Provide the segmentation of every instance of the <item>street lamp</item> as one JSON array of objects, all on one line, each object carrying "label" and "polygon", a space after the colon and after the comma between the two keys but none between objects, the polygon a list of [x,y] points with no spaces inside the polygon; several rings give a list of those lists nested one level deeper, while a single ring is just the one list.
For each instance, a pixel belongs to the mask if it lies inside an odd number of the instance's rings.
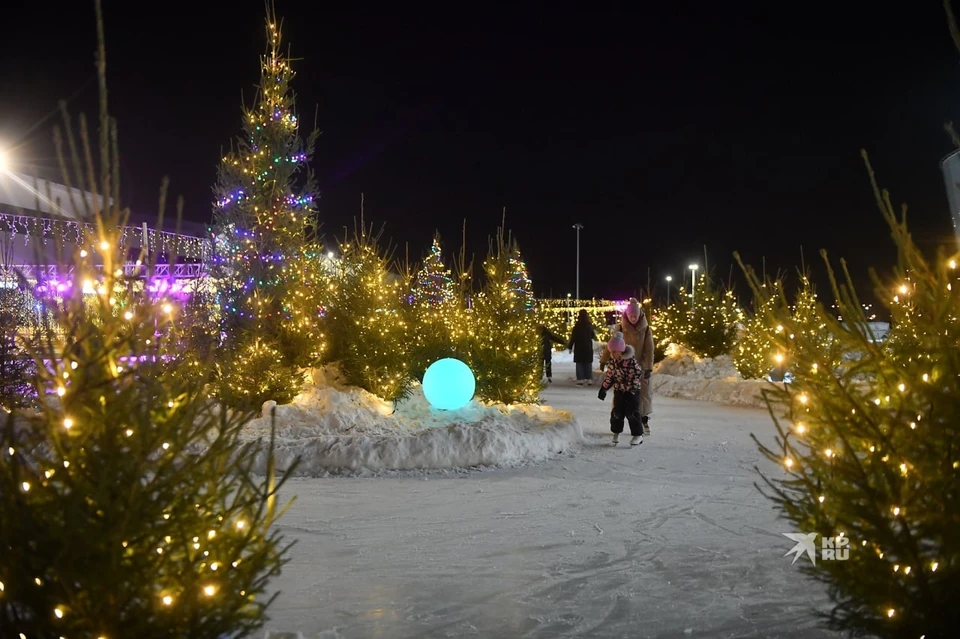
[{"label": "street lamp", "polygon": [[696,276],[696,272],[698,269],[698,264],[690,264],[688,268],[691,270],[692,277],[691,300],[691,309],[695,302],[695,294]]},{"label": "street lamp", "polygon": [[579,257],[580,253],[579,249],[580,243],[579,239],[580,235],[580,231],[583,227],[583,225],[578,223],[573,225],[573,227],[577,232],[576,255],[576,299],[579,300],[580,299],[579,288],[579,264],[580,260]]},{"label": "street lamp", "polygon": [[668,275],[665,279],[667,283],[667,304],[669,307],[670,299],[670,288],[672,280],[672,276]]}]

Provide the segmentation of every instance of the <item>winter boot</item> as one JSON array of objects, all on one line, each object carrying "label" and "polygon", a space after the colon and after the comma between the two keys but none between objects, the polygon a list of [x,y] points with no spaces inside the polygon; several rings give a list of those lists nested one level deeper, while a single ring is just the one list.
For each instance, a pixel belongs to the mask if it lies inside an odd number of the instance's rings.
[{"label": "winter boot", "polygon": [[615,446],[619,443],[619,433],[614,433],[612,439],[612,445]]},{"label": "winter boot", "polygon": [[630,441],[630,446],[635,446],[639,445],[643,443],[643,440],[642,436],[633,436]]},{"label": "winter boot", "polygon": [[642,428],[644,436],[649,436],[651,433],[648,421],[650,417],[646,416],[642,416]]}]

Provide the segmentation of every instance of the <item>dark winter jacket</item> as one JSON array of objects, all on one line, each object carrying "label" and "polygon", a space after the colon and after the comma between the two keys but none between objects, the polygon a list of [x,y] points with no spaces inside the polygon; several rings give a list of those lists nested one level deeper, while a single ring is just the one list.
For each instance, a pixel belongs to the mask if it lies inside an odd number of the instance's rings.
[{"label": "dark winter jacket", "polygon": [[551,343],[564,344],[566,340],[552,332],[545,326],[541,326],[541,334],[543,359],[552,359],[552,350]]},{"label": "dark winter jacket", "polygon": [[596,333],[589,321],[578,320],[574,326],[567,348],[574,350],[574,362],[579,363],[593,363],[594,351],[593,343],[597,338]]},{"label": "dark winter jacket", "polygon": [[618,360],[611,358],[608,363],[604,380],[601,385],[602,389],[607,390],[613,387],[614,391],[628,392],[632,393],[640,390],[643,371],[635,356],[635,351],[632,346],[627,345],[622,357]]}]

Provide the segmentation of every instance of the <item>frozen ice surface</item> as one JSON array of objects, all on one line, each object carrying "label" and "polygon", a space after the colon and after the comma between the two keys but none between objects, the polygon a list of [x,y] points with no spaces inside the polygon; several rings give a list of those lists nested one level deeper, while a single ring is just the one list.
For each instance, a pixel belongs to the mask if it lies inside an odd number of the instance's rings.
[{"label": "frozen ice surface", "polygon": [[300,633],[306,639],[486,637],[834,637],[817,627],[813,609],[827,610],[825,587],[804,577],[785,554],[793,544],[780,533],[792,531],[754,487],[756,466],[777,473],[759,454],[748,434],[772,441],[773,429],[766,411],[655,396],[652,433],[639,448],[609,446],[608,402],[597,400],[597,388],[573,386],[571,364],[557,362],[553,385],[543,394],[547,404],[575,413],[587,438],[582,446],[557,457],[516,468],[479,471],[411,471],[371,477],[336,477],[292,480],[284,492],[298,498],[279,524],[288,539],[296,539],[291,561],[271,584],[282,592],[271,608],[268,631]]}]

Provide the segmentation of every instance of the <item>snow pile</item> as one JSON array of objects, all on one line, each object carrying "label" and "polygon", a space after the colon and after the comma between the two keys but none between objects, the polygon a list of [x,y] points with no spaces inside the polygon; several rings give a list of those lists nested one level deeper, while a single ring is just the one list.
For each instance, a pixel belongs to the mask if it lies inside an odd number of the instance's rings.
[{"label": "snow pile", "polygon": [[[508,465],[547,458],[568,449],[582,440],[581,428],[571,413],[544,406],[519,406],[485,405],[475,401],[456,411],[439,411],[431,408],[419,386],[397,408],[361,389],[344,385],[335,368],[327,367],[309,372],[303,391],[291,404],[278,406],[273,402],[264,403],[263,416],[245,426],[243,434],[247,440],[270,437],[271,409],[275,409],[277,437],[275,453],[278,470],[288,468],[298,456],[301,460],[294,473],[298,476],[318,476],[326,473],[455,468]],[[265,470],[265,458],[263,454],[258,460],[258,470]]]},{"label": "snow pile", "polygon": [[653,391],[661,395],[666,396],[725,404],[765,407],[761,391],[765,388],[770,387],[770,383],[762,380],[744,380],[734,366],[730,356],[724,355],[714,358],[701,358],[682,346],[670,343],[666,351],[666,357],[655,367],[651,382]]}]

